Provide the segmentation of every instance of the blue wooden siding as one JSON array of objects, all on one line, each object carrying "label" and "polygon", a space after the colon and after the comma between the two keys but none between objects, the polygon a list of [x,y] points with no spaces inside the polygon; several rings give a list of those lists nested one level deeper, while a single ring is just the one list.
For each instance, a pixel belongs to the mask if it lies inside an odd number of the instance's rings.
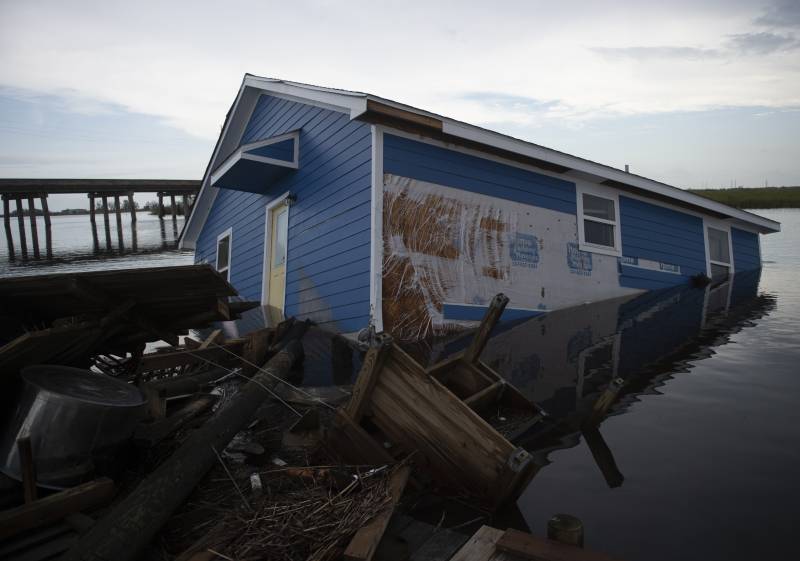
[{"label": "blue wooden siding", "polygon": [[250,150],[247,150],[247,153],[285,161],[292,162],[294,158],[294,144],[295,142],[293,138],[290,138],[285,140]]},{"label": "blue wooden siding", "polygon": [[761,268],[761,261],[758,234],[749,232],[735,228],[731,228],[731,238],[733,249],[733,264],[735,272],[741,272],[754,270]]},{"label": "blue wooden siding", "polygon": [[576,215],[576,192],[574,183],[474,156],[389,134],[384,134],[384,172],[456,188],[571,214]]},{"label": "blue wooden siding", "polygon": [[620,264],[620,286],[643,289],[655,289],[688,283],[690,277],[699,273],[706,273],[705,245],[702,219],[698,217],[621,195],[619,199],[620,203],[620,224],[623,256],[649,260],[679,266],[680,274],[656,271]]},{"label": "blue wooden siding", "polygon": [[220,189],[196,246],[196,261],[215,262],[217,235],[232,226],[231,282],[245,299],[261,300],[263,269],[265,204],[289,190],[296,196],[296,202],[290,207],[289,222],[285,311],[287,316],[315,319],[324,328],[347,332],[365,327],[369,320],[371,143],[370,126],[365,123],[351,121],[346,114],[264,95],[259,99],[242,139],[242,145],[300,129],[300,169],[276,180],[260,194],[226,189]]}]

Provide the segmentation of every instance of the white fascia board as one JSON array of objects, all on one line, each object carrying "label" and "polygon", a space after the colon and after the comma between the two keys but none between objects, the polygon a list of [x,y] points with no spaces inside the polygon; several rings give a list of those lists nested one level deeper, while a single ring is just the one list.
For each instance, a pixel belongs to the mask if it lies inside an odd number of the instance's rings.
[{"label": "white fascia board", "polygon": [[292,96],[305,101],[313,101],[333,107],[347,110],[352,120],[366,111],[368,95],[361,93],[320,87],[249,75],[244,80],[246,86],[257,88],[266,92],[272,92]]},{"label": "white fascia board", "polygon": [[780,223],[693,194],[678,188],[587,160],[546,148],[471,125],[443,119],[443,133],[542,160],[595,176],[635,187],[718,213],[757,227],[763,233],[780,231]]}]

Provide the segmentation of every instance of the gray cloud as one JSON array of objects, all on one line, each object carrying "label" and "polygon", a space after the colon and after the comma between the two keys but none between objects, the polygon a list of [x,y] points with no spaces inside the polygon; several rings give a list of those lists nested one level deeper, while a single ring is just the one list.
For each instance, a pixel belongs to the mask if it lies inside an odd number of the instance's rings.
[{"label": "gray cloud", "polygon": [[762,16],[756,19],[755,23],[762,25],[773,27],[783,27],[800,28],[800,2],[797,0],[779,0],[766,9]]},{"label": "gray cloud", "polygon": [[497,92],[474,91],[468,92],[456,97],[468,101],[476,101],[488,106],[509,109],[520,109],[533,112],[545,110],[559,105],[558,101],[545,101],[529,97],[513,95]]},{"label": "gray cloud", "polygon": [[735,50],[744,54],[750,54],[763,55],[782,50],[788,50],[800,47],[800,41],[791,36],[781,35],[769,32],[762,32],[758,33],[748,33],[732,35],[730,41],[730,46]]},{"label": "gray cloud", "polygon": [[691,47],[675,46],[665,46],[651,47],[634,46],[630,47],[594,47],[590,49],[594,52],[610,59],[630,59],[639,60],[662,59],[697,60],[701,60],[719,57],[721,53],[714,49],[707,49]]}]

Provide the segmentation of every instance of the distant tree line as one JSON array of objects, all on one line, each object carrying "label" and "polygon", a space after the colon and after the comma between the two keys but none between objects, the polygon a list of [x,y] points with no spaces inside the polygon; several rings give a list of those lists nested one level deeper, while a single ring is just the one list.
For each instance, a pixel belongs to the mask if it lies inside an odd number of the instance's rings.
[{"label": "distant tree line", "polygon": [[777,208],[800,208],[800,186],[789,186],[785,187],[734,188],[718,189],[693,189],[689,192],[738,208],[758,209]]}]

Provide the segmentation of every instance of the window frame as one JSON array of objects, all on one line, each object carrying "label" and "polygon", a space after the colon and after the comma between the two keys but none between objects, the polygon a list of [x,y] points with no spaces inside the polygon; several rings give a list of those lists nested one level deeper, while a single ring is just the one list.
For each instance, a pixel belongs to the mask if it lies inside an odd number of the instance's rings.
[{"label": "window frame", "polygon": [[[732,239],[731,224],[725,222],[720,220],[703,217],[703,228],[706,259],[706,273],[709,278],[712,278],[711,269],[711,265],[723,266],[728,268],[728,279],[732,278],[735,272],[734,257]],[[729,263],[713,260],[711,259],[709,237],[709,227],[727,233],[728,245]]]},{"label": "window frame", "polygon": [[[232,262],[232,226],[218,235],[215,250],[215,270],[220,273],[224,273],[226,281],[230,282],[230,274]],[[220,242],[227,237],[228,239],[228,262],[224,270],[220,270],[219,265],[219,250]]]},{"label": "window frame", "polygon": [[[598,185],[588,185],[576,183],[578,236],[579,247],[582,251],[618,257],[622,257],[619,195],[618,191]],[[614,247],[586,242],[584,220],[613,226],[614,236]],[[614,205],[614,221],[591,216],[584,215],[583,196],[584,194],[612,201]]]}]

